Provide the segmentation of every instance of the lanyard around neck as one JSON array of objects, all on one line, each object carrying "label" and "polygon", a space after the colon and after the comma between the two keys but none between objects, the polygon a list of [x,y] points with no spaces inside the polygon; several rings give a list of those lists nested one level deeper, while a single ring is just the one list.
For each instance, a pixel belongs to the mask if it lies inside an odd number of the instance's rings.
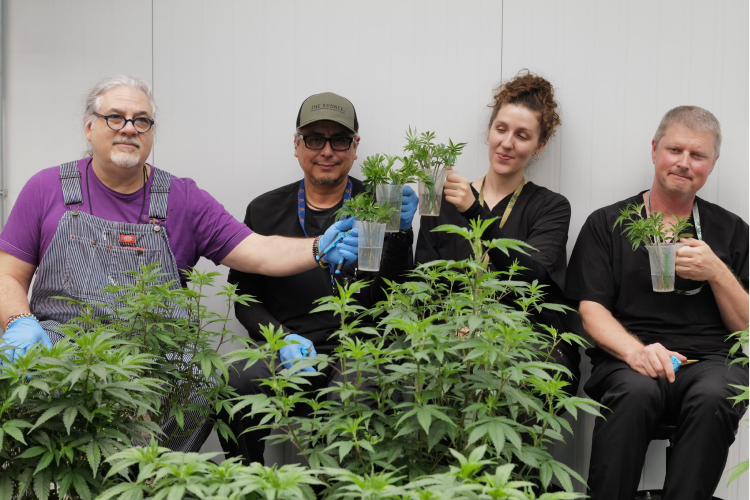
[{"label": "lanyard around neck", "polygon": [[[301,227],[306,237],[308,237],[305,227],[306,213],[305,182],[304,178],[300,183],[298,194],[298,216]],[[353,187],[350,176],[347,179],[347,184],[344,192],[343,201],[345,202],[351,198]]]},{"label": "lanyard around neck", "polygon": [[[503,228],[526,182],[526,180],[522,177],[521,181],[516,189],[513,194],[504,212],[500,222],[500,228]],[[485,201],[483,192],[485,180],[485,177],[483,177],[481,183],[479,191],[479,199],[478,199],[480,206],[484,206]]]},{"label": "lanyard around neck", "polygon": [[[702,240],[702,233],[700,225],[700,220],[698,207],[697,200],[694,200],[692,210],[692,214],[697,235],[697,240]],[[650,199],[650,189],[647,195],[647,209],[649,214],[651,214]]]},{"label": "lanyard around neck", "polygon": [[[298,217],[302,230],[306,237],[308,237],[305,227],[306,208],[305,187],[305,180],[303,179],[300,184],[298,192]],[[351,198],[353,187],[350,176],[347,179],[347,184],[344,192],[343,201],[345,202]],[[335,283],[335,270],[336,266],[332,264],[329,264],[332,291],[333,295],[337,295]]]},{"label": "lanyard around neck", "polygon": [[[499,226],[502,229],[506,222],[526,182],[526,180],[522,177],[521,181],[510,199],[501,219]],[[478,199],[480,206],[484,206],[485,201],[483,192],[486,176],[482,178],[479,193],[479,199]],[[489,256],[487,253],[482,262],[489,262]]]}]

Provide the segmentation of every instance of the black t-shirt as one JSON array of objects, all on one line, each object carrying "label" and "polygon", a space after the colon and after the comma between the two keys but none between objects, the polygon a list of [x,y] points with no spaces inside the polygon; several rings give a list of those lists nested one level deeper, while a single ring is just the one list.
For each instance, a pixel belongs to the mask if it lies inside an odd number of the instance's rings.
[{"label": "black t-shirt", "polygon": [[[566,245],[571,213],[570,204],[564,196],[528,181],[524,186],[503,228],[497,237],[519,239],[534,247],[537,251],[529,250],[530,258],[542,266],[538,268],[547,274],[545,281],[552,282],[561,293],[565,286],[566,264]],[[452,224],[469,228],[469,220],[476,213],[481,216],[497,217],[501,218],[513,194],[501,199],[491,211],[485,202],[483,214],[471,210],[467,211],[468,218],[460,213],[454,205],[443,199],[440,215],[436,217],[422,216],[415,259],[418,264],[440,259],[448,259],[459,260],[468,258],[472,253],[470,242],[459,235],[443,232],[431,232],[435,227],[445,224]],[[472,191],[477,199],[479,195],[472,185]],[[524,258],[517,253],[510,258]]]},{"label": "black t-shirt", "polygon": [[[732,343],[724,341],[730,333],[724,325],[711,288],[707,283],[696,295],[684,295],[672,292],[653,292],[648,254],[643,244],[635,252],[620,228],[612,229],[621,209],[632,203],[643,203],[643,191],[639,195],[600,209],[591,214],[582,228],[569,263],[567,279],[567,295],[571,300],[596,302],[607,308],[620,323],[646,345],[657,342],[690,358],[725,358]],[[740,280],[744,288],[748,289],[748,225],[737,216],[716,205],[696,197],[703,239],[718,256]],[[675,288],[679,290],[695,290],[702,283],[675,276]],[[688,231],[696,235],[695,227]],[[690,223],[695,224],[691,216]]]},{"label": "black t-shirt", "polygon": [[[340,319],[331,312],[309,313],[316,307],[315,300],[333,294],[330,270],[318,267],[297,275],[285,277],[273,277],[230,270],[228,281],[239,285],[238,292],[252,295],[261,303],[252,303],[248,306],[236,305],[236,315],[253,339],[261,340],[259,324],[264,325],[272,324],[289,332],[304,336],[317,345],[326,344],[329,336],[340,327]],[[253,200],[248,206],[244,222],[254,231],[262,235],[276,235],[301,238],[306,237],[299,222],[297,197],[300,181],[290,184],[266,193]],[[376,302],[385,298],[383,278],[402,281],[404,273],[412,266],[411,244],[413,239],[402,234],[393,235],[387,234],[379,273],[357,271],[356,265],[345,265],[335,279],[340,283],[356,279],[373,282],[355,296],[361,306],[370,307]],[[335,212],[341,204],[319,212],[306,207],[305,228],[308,237],[320,236],[335,220]],[[362,182],[351,177],[354,196],[365,190]]]},{"label": "black t-shirt", "polygon": [[[506,268],[517,258],[523,266],[530,269],[521,278],[527,281],[539,280],[540,284],[548,285],[544,301],[550,303],[565,303],[564,295],[566,264],[566,247],[571,211],[569,201],[564,196],[528,181],[524,186],[503,228],[499,229],[499,220],[495,221],[490,239],[507,238],[522,240],[538,250],[528,250],[528,256],[511,251],[508,257],[500,252],[490,253],[492,268]],[[499,201],[491,211],[486,204],[480,208],[477,203],[463,215],[443,197],[440,215],[436,217],[422,216],[415,258],[415,263],[423,263],[441,259],[458,260],[469,258],[472,254],[470,242],[459,235],[445,232],[431,232],[436,227],[445,223],[469,228],[469,219],[480,218],[502,217],[511,198],[511,194]],[[544,309],[541,313],[534,313],[531,318],[532,322],[555,327],[560,332],[569,331],[559,313]],[[570,359],[579,360],[577,346],[560,345]],[[473,194],[478,200],[478,192],[472,187]],[[512,297],[508,297],[508,304],[512,306]]]}]

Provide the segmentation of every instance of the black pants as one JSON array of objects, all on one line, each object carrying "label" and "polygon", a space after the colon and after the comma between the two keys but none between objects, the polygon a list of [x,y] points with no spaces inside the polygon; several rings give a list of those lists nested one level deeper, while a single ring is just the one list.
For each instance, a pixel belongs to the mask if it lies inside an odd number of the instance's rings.
[{"label": "black pants", "polygon": [[[250,429],[258,426],[264,414],[249,416],[250,408],[246,407],[243,412],[235,414],[231,421],[229,415],[225,412],[219,412],[219,418],[228,423],[237,439],[237,443],[219,438],[226,458],[241,457],[246,466],[255,461],[264,464],[265,441],[263,439],[271,433],[271,429],[256,429],[242,434],[246,429]],[[242,396],[264,393],[269,396],[273,394],[269,387],[261,384],[258,380],[271,378],[271,374],[264,363],[259,362],[244,371],[245,361],[238,361],[230,367],[229,385]],[[312,385],[302,386],[304,390],[312,392],[331,386],[336,386],[338,382],[344,382],[344,377],[341,373],[342,369],[340,363],[334,370],[332,366],[327,367],[319,376],[307,378]],[[366,378],[360,390],[369,391],[377,386],[371,381]],[[294,410],[298,416],[310,411],[309,405],[300,405]],[[324,396],[329,400],[340,401],[339,394],[333,391]],[[351,382],[356,374],[348,374],[347,379]],[[320,355],[324,353],[320,348],[316,347]]]},{"label": "black pants", "polygon": [[594,430],[588,482],[591,500],[632,500],[636,493],[649,443],[660,421],[664,418],[676,422],[675,446],[667,469],[663,500],[709,500],[718,484],[726,463],[729,447],[733,443],[738,424],[747,407],[743,404],[734,405],[728,398],[740,392],[728,384],[748,386],[748,371],[739,364],[728,367],[725,359],[705,360],[679,368],[674,384],[665,379],[654,379],[636,372],[626,363],[605,354],[596,355],[592,375],[584,387],[587,394],[610,409],[602,412],[606,419],[597,417]]}]

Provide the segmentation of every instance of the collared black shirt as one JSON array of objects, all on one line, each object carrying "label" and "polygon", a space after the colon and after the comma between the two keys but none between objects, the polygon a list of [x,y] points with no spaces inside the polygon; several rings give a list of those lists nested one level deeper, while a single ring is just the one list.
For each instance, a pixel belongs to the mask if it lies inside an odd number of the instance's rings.
[{"label": "collared black shirt", "polygon": [[[506,256],[498,250],[490,252],[490,258],[493,269],[507,269],[514,259],[529,269],[519,277],[529,282],[536,279],[542,284],[548,285],[544,302],[561,303],[565,301],[564,294],[566,263],[566,245],[571,213],[570,205],[565,197],[529,181],[523,188],[503,228],[499,228],[499,219],[484,234],[483,239],[510,238],[521,240],[534,247],[537,251],[528,250],[528,256],[512,251]],[[463,227],[469,227],[469,220],[477,218],[485,219],[495,217],[501,218],[513,194],[502,199],[492,210],[485,204],[479,207],[478,201],[464,213],[459,213],[456,207],[443,198],[440,215],[436,217],[422,216],[415,258],[415,262],[419,264],[440,259],[461,260],[471,257],[472,251],[469,242],[459,235],[445,232],[431,232],[435,227],[445,224],[452,224]],[[533,314],[531,319],[534,323],[552,326],[562,332],[570,330],[557,312],[547,310]],[[579,360],[577,347],[560,344],[567,356],[574,360]],[[476,199],[479,193],[472,187]],[[513,298],[508,296],[510,306]]]},{"label": "collared black shirt", "polygon": [[[316,268],[297,275],[285,277],[272,277],[230,270],[228,281],[239,285],[238,292],[252,295],[261,302],[246,306],[236,305],[236,315],[253,339],[262,340],[259,325],[271,324],[291,333],[302,335],[317,345],[331,344],[327,338],[340,327],[340,319],[329,312],[309,313],[318,305],[314,302],[320,298],[332,295],[331,273],[328,269]],[[255,232],[262,235],[276,235],[301,238],[306,237],[299,222],[297,197],[300,180],[268,192],[253,200],[248,206],[244,222]],[[335,279],[340,283],[355,279],[373,282],[356,296],[359,304],[367,308],[385,298],[383,278],[399,281],[412,265],[411,245],[413,237],[402,234],[387,234],[379,273],[357,271],[355,265],[345,265]],[[305,231],[310,238],[320,235],[335,221],[334,213],[343,202],[333,208],[321,211],[306,208]],[[353,197],[365,190],[361,181],[352,177]]]},{"label": "collared black shirt", "polygon": [[[657,342],[690,358],[726,358],[733,341],[724,341],[730,333],[724,325],[711,288],[707,283],[696,295],[683,295],[672,292],[653,292],[647,249],[642,244],[635,252],[620,228],[612,229],[621,209],[632,203],[643,203],[642,193],[593,212],[586,221],[576,242],[571,258],[567,276],[567,296],[576,301],[586,300],[602,304],[629,331],[634,334],[646,345]],[[740,280],[744,288],[748,290],[748,225],[741,218],[719,206],[696,197],[703,239],[718,256]],[[675,276],[675,288],[679,290],[696,290],[701,283]],[[690,231],[697,238],[694,226]],[[690,223],[695,224],[691,215]]]}]

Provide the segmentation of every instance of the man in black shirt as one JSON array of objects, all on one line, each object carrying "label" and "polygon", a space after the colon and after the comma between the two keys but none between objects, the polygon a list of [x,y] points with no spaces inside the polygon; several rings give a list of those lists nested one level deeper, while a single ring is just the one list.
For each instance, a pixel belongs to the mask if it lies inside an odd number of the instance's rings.
[{"label": "man in black shirt", "polygon": [[[297,237],[317,237],[335,221],[335,213],[346,200],[364,191],[362,182],[347,175],[353,164],[360,139],[356,112],[350,101],[333,93],[324,93],[311,96],[303,102],[298,114],[294,136],[295,154],[304,173],[303,179],[261,195],[249,204],[244,222],[258,234]],[[244,306],[236,304],[236,316],[255,341],[262,340],[260,325],[271,325],[288,333],[287,339],[300,342],[288,348],[299,350],[293,357],[300,357],[310,348],[312,354],[330,354],[336,347],[336,340],[329,338],[340,326],[338,317],[330,312],[309,313],[316,307],[314,300],[337,293],[335,284],[355,280],[371,281],[370,285],[356,295],[361,306],[370,307],[384,298],[385,279],[398,280],[412,265],[412,220],[417,207],[417,197],[413,190],[406,187],[402,207],[400,232],[387,234],[380,269],[378,273],[357,271],[356,264],[343,266],[339,275],[331,268],[318,268],[293,276],[278,279],[260,275],[231,271],[228,282],[238,284],[238,293],[253,295],[259,302]],[[263,462],[264,444],[262,440],[271,431],[260,429],[240,435],[244,429],[256,426],[262,416],[242,418],[238,413],[230,423],[239,444],[222,440],[223,449],[228,456],[241,456],[246,463]],[[230,385],[243,395],[267,392],[268,388],[259,384],[256,379],[271,377],[261,362],[244,371],[245,361],[240,361],[230,371]],[[342,380],[338,371],[330,368],[321,376],[309,379],[314,387],[321,388]],[[280,351],[282,361],[286,361],[285,348]]]},{"label": "man in black shirt", "polygon": [[[567,278],[567,295],[579,303],[584,326],[598,346],[587,351],[595,368],[585,386],[586,393],[610,409],[595,421],[588,483],[592,500],[634,499],[649,442],[661,420],[676,424],[676,445],[666,472],[664,499],[710,499],[722,474],[730,447],[745,406],[727,399],[739,393],[729,385],[748,385],[748,371],[739,364],[728,365],[727,357],[733,341],[726,338],[732,332],[746,329],[748,324],[748,225],[735,215],[696,196],[718,160],[721,136],[719,123],[711,113],[698,107],[681,106],[666,113],[651,143],[655,174],[651,190],[593,212],[582,229],[571,257]],[[653,292],[647,251],[642,245],[634,252],[625,235],[612,227],[622,208],[632,203],[646,203],[646,210],[667,214],[666,221],[689,216],[695,237],[681,240],[688,245],[677,251],[675,293]],[[671,358],[699,360],[674,372]]]}]

